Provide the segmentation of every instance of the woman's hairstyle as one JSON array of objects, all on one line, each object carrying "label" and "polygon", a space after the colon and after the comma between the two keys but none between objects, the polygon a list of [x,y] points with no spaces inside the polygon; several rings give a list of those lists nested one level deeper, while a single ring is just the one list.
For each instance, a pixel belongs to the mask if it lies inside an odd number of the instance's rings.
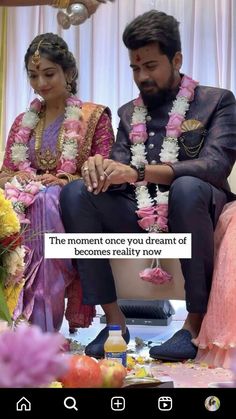
[{"label": "woman's hairstyle", "polygon": [[169,61],[172,60],[176,52],[181,51],[181,43],[179,29],[179,22],[172,16],[166,14],[166,13],[155,10],[151,10],[135,18],[125,29],[123,35],[123,42],[128,49],[133,50],[143,47],[151,43],[156,43],[159,45],[160,51],[168,57]]},{"label": "woman's hairstyle", "polygon": [[77,85],[76,81],[78,77],[78,71],[75,59],[72,53],[69,51],[67,43],[60,37],[58,35],[51,33],[47,33],[36,36],[31,43],[28,48],[24,60],[26,69],[28,72],[28,66],[30,58],[36,59],[40,60],[40,55],[57,64],[61,66],[65,74],[69,69],[71,76],[72,80],[70,81],[71,91],[72,94],[76,94],[77,90]]}]

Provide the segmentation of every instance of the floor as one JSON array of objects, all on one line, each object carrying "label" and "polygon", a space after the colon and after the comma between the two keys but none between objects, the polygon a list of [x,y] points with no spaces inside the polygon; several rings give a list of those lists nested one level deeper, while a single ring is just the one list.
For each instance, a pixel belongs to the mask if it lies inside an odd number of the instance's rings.
[{"label": "floor", "polygon": [[[135,338],[137,337],[141,339],[146,343],[148,342],[152,342],[156,344],[161,344],[170,337],[178,330],[182,327],[183,322],[186,316],[186,312],[184,303],[179,301],[170,301],[175,311],[172,322],[167,326],[152,326],[132,325],[128,325],[131,338],[129,345],[129,349],[135,349]],[[84,329],[80,329],[76,334],[70,335],[68,329],[68,325],[65,321],[62,326],[61,333],[66,337],[80,342],[82,345],[86,345],[95,338],[98,333],[105,325],[100,323],[100,318],[102,314],[102,311],[98,309],[97,311],[97,315],[92,325],[88,328]]]},{"label": "floor", "polygon": [[[213,387],[219,383],[231,383],[233,378],[231,371],[220,368],[209,368],[207,365],[197,364],[191,361],[183,363],[163,363],[156,361],[150,362],[149,353],[149,346],[155,344],[160,344],[172,336],[175,332],[181,328],[187,313],[183,302],[177,301],[170,301],[175,310],[172,322],[167,326],[156,326],[128,325],[131,338],[130,342],[128,346],[129,354],[135,356],[140,355],[144,361],[144,365],[154,376],[162,381],[172,381],[175,387],[189,388],[206,387]],[[77,352],[79,346],[79,351],[81,352],[79,345],[85,346],[97,336],[98,332],[105,326],[99,322],[103,311],[98,309],[96,317],[91,327],[85,329],[81,329],[73,335],[69,334],[67,321],[63,323],[61,333],[67,338],[73,339],[71,349]],[[137,338],[142,344],[139,348],[136,344]]]}]

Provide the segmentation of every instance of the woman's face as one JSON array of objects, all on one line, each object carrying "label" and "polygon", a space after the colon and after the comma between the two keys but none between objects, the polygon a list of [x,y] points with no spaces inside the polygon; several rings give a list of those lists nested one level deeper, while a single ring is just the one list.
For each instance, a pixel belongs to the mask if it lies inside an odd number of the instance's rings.
[{"label": "woman's face", "polygon": [[27,71],[31,86],[45,101],[55,101],[59,99],[68,95],[68,91],[66,89],[67,83],[65,74],[61,66],[41,56],[39,65],[32,64],[32,57],[29,58],[28,69]]}]

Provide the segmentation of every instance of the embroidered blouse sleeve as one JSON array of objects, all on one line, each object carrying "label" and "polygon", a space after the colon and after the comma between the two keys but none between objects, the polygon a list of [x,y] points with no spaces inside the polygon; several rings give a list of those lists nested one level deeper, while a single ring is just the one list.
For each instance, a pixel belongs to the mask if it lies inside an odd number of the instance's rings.
[{"label": "embroidered blouse sleeve", "polygon": [[17,170],[13,163],[11,159],[11,147],[14,141],[15,141],[15,137],[18,131],[21,124],[22,118],[24,114],[20,114],[15,120],[10,130],[6,144],[5,152],[2,166],[1,171],[13,172],[17,171]]},{"label": "embroidered blouse sleeve", "polygon": [[98,121],[92,143],[91,151],[91,155],[100,154],[105,157],[109,156],[112,145],[114,142],[114,135],[110,117],[106,111],[104,111]]}]

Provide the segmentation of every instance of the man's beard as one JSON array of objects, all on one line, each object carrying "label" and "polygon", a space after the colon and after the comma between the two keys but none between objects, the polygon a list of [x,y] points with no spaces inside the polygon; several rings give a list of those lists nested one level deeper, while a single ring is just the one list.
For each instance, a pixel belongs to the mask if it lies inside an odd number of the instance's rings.
[{"label": "man's beard", "polygon": [[[172,72],[168,81],[166,84],[166,87],[162,88],[158,88],[158,90],[154,93],[148,93],[144,91],[142,91],[142,88],[147,87],[152,87],[156,88],[158,87],[156,83],[153,81],[145,81],[141,83],[139,87],[142,98],[144,103],[148,108],[152,109],[165,103],[171,98],[172,100],[173,96],[173,87],[172,87],[174,83],[174,73]],[[174,95],[175,97],[175,92]]]}]

